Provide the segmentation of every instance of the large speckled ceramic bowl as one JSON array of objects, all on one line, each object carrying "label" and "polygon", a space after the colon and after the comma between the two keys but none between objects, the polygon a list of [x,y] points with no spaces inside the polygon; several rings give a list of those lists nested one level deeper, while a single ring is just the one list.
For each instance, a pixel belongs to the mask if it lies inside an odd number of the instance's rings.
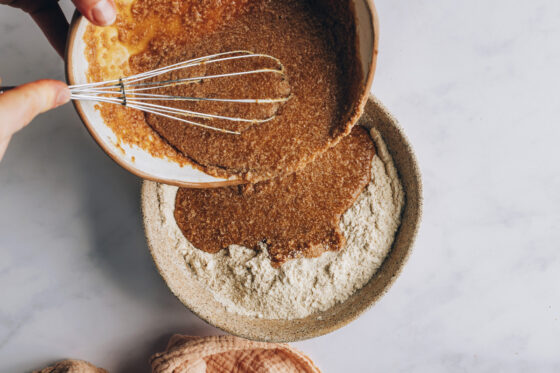
[{"label": "large speckled ceramic bowl", "polygon": [[281,342],[290,342],[319,336],[333,331],[356,319],[386,293],[401,271],[411,251],[420,224],[422,205],[422,186],[420,172],[412,149],[400,126],[379,101],[371,96],[365,107],[365,111],[359,123],[368,128],[375,127],[381,134],[393,159],[402,182],[405,194],[405,202],[401,225],[397,233],[391,250],[379,270],[363,288],[359,290],[346,300],[325,311],[315,313],[303,319],[289,320],[270,320],[241,316],[227,311],[224,306],[215,301],[212,294],[201,284],[194,280],[189,280],[181,254],[165,244],[166,240],[165,233],[157,229],[150,218],[157,215],[158,202],[148,190],[156,185],[151,182],[144,182],[142,197],[145,231],[149,247],[158,270],[171,290],[190,310],[209,323],[232,334],[254,340]]},{"label": "large speckled ceramic bowl", "polygon": [[[226,179],[218,178],[207,174],[197,168],[188,165],[182,166],[170,160],[153,157],[150,153],[137,147],[132,147],[127,144],[120,144],[112,130],[107,126],[93,102],[80,101],[74,102],[77,112],[92,136],[104,151],[116,162],[124,168],[142,178],[179,186],[198,188],[217,187],[241,183],[235,178]],[[373,0],[353,0],[357,22],[357,31],[359,43],[359,55],[364,73],[361,89],[361,99],[355,103],[353,107],[360,109],[365,105],[374,76],[378,51],[378,22]],[[83,16],[76,12],[70,26],[70,31],[66,55],[66,73],[69,84],[78,84],[87,83],[87,72],[90,66],[85,56],[86,44],[83,37],[89,23]]]}]

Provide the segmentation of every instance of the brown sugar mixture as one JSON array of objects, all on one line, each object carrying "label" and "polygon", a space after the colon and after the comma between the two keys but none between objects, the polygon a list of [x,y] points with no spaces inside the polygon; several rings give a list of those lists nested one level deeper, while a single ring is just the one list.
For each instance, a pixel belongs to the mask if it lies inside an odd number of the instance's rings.
[{"label": "brown sugar mixture", "polygon": [[[215,114],[262,119],[276,113],[275,119],[265,123],[239,128],[246,131],[239,135],[227,134],[148,114],[144,115],[118,106],[100,105],[101,114],[122,141],[140,146],[156,156],[188,160],[214,176],[235,176],[254,182],[291,173],[301,168],[349,133],[353,123],[360,114],[355,104],[358,100],[363,76],[357,55],[357,39],[351,0],[136,0],[127,5],[120,1],[115,35],[95,38],[93,25],[84,36],[90,48],[88,61],[98,61],[102,49],[94,46],[106,39],[105,46],[117,42],[126,47],[130,57],[122,62],[122,72],[133,74],[190,59],[227,51],[244,50],[270,55],[279,59],[285,67],[286,77],[282,79],[277,75],[268,75],[223,79],[190,86],[174,87],[164,92],[168,94],[208,97],[260,98],[290,95],[290,100],[282,105],[262,105],[257,108],[240,105],[225,105],[219,108],[208,103],[194,104],[194,110]],[[213,73],[222,69],[229,71],[240,67],[233,64],[229,66],[204,66],[187,74]],[[107,77],[101,68],[90,62],[90,80]],[[231,129],[231,123],[218,123],[219,128]]]},{"label": "brown sugar mixture", "polygon": [[338,251],[344,244],[344,238],[339,228],[340,219],[370,181],[372,159],[375,154],[375,148],[370,136],[363,127],[355,127],[351,133],[303,169],[293,174],[254,184],[214,189],[178,189],[174,214],[177,223],[184,235],[196,248],[213,253],[234,244],[259,250],[259,243],[266,243],[271,260],[277,264],[299,257],[316,257],[327,251]]}]

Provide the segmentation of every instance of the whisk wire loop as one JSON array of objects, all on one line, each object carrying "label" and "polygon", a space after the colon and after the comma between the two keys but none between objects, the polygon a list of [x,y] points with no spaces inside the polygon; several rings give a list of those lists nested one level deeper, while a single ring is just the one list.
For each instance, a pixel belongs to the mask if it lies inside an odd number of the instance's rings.
[{"label": "whisk wire loop", "polygon": [[[280,60],[272,56],[241,50],[214,54],[185,61],[127,77],[107,81],[74,85],[70,86],[72,100],[100,102],[121,105],[203,128],[220,132],[239,135],[243,131],[228,130],[185,118],[199,118],[207,121],[222,120],[233,122],[258,124],[268,122],[275,118],[277,110],[271,115],[263,119],[233,117],[231,116],[205,113],[152,103],[148,101],[170,102],[174,101],[197,102],[235,103],[252,104],[281,104],[287,102],[292,96],[265,98],[238,98],[196,97],[168,95],[150,92],[156,90],[181,85],[199,83],[206,80],[217,79],[256,74],[278,74],[285,79],[285,70]],[[152,81],[152,78],[177,71],[204,65],[223,63],[229,61],[252,59],[251,58],[268,60],[276,64],[275,68],[267,67],[256,68],[222,73],[156,81]]]}]

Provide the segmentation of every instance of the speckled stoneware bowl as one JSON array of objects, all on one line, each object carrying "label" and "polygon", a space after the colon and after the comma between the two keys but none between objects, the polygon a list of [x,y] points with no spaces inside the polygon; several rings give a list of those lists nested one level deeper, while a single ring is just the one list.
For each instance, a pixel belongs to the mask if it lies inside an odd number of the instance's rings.
[{"label": "speckled stoneware bowl", "polygon": [[[181,166],[175,162],[165,159],[156,158],[146,151],[137,147],[132,147],[127,144],[119,144],[115,134],[105,123],[99,112],[95,108],[95,102],[77,101],[74,105],[81,119],[92,136],[104,151],[116,162],[124,168],[142,178],[184,187],[201,188],[217,187],[241,183],[236,178],[224,179],[211,176],[192,166]],[[374,76],[378,51],[378,20],[373,0],[353,0],[357,22],[357,31],[359,43],[358,52],[364,73],[361,89],[360,98],[349,111],[356,107],[358,111],[365,105]],[[86,44],[83,37],[89,22],[76,11],[71,23],[66,54],[66,73],[69,84],[78,84],[87,83],[87,73],[89,64],[85,56]]]},{"label": "speckled stoneware bowl", "polygon": [[147,196],[146,189],[150,187],[151,182],[144,182],[142,197],[145,231],[150,250],[158,270],[171,290],[190,310],[209,323],[229,333],[246,338],[261,341],[290,342],[320,336],[338,329],[356,319],[386,293],[401,271],[411,251],[420,224],[422,205],[422,186],[420,172],[412,148],[398,123],[377,99],[370,97],[365,107],[365,111],[359,123],[368,128],[375,127],[381,134],[393,159],[402,182],[405,194],[405,203],[401,225],[396,235],[393,247],[379,270],[366,285],[344,302],[340,303],[325,311],[315,313],[303,319],[291,320],[271,320],[240,316],[229,312],[213,298],[212,294],[199,283],[188,279],[182,261],[181,254],[164,244],[166,240],[165,233],[157,229],[150,219],[158,208],[158,201]]}]

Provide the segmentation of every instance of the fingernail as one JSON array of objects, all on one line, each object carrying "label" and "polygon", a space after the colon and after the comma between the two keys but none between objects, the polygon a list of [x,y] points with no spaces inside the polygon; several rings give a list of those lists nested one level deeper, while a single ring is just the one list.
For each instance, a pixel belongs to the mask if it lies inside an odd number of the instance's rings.
[{"label": "fingernail", "polygon": [[70,92],[68,88],[67,87],[64,87],[60,88],[56,96],[55,103],[55,107],[61,106],[70,100]]},{"label": "fingernail", "polygon": [[111,4],[108,0],[99,0],[92,10],[92,17],[96,24],[100,26],[106,26],[112,24],[116,18],[116,14],[115,10]]}]

